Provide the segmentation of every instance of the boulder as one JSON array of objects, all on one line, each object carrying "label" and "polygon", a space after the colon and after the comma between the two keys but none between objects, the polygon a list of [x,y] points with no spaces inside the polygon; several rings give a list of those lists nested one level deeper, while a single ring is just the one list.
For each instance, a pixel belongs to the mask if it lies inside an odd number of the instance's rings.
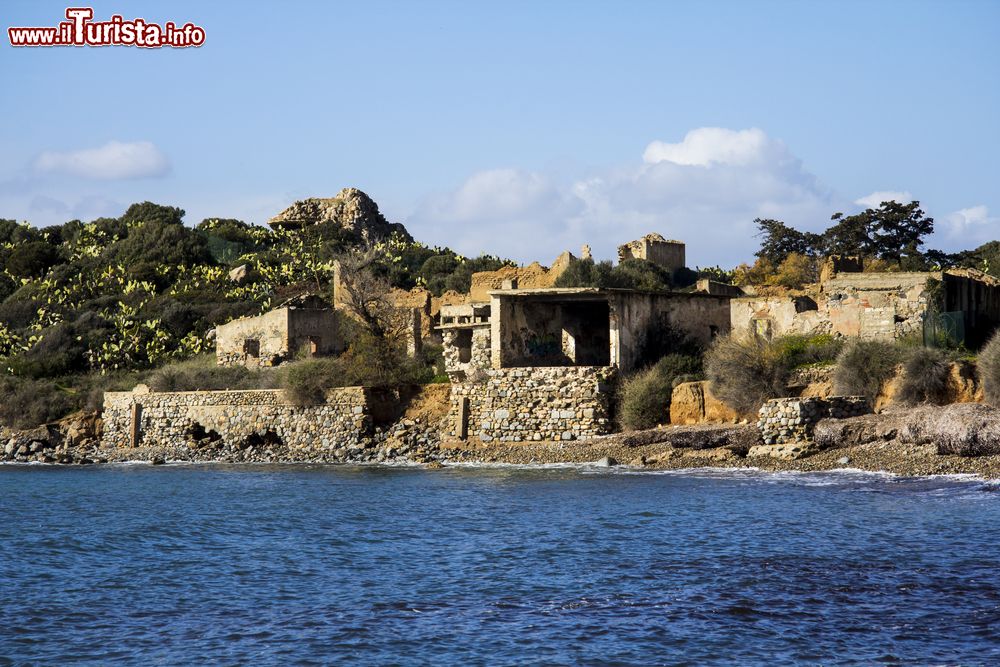
[{"label": "boulder", "polygon": [[228,276],[230,280],[238,284],[243,282],[247,277],[249,273],[248,265],[243,264],[234,268],[229,272]]},{"label": "boulder", "polygon": [[895,409],[878,414],[845,419],[826,419],[817,423],[814,436],[816,444],[822,449],[856,446],[876,442],[892,442],[933,447],[938,454],[955,454],[965,456],[1000,455],[1000,409],[977,403],[956,403],[943,406],[926,406],[904,409]]},{"label": "boulder", "polygon": [[954,454],[965,456],[1000,455],[1000,409],[976,403],[959,403],[945,406],[919,408],[911,412],[904,427],[900,430],[900,440],[907,443],[936,445],[938,454]]},{"label": "boulder", "polygon": [[671,424],[689,425],[705,423],[732,423],[738,421],[739,417],[737,413],[712,395],[707,381],[680,383],[672,391],[669,420]]},{"label": "boulder", "polygon": [[395,233],[407,240],[413,240],[403,225],[389,223],[380,212],[377,204],[365,193],[355,188],[344,188],[336,196],[329,198],[311,198],[295,202],[289,207],[269,220],[268,224],[273,228],[296,229],[318,224],[331,223],[355,234],[364,241],[370,243],[385,239]]},{"label": "boulder", "polygon": [[757,445],[750,448],[747,454],[748,458],[761,457],[768,457],[786,460],[793,460],[803,458],[817,453],[821,450],[815,443],[803,442],[792,442],[788,443],[767,445]]}]

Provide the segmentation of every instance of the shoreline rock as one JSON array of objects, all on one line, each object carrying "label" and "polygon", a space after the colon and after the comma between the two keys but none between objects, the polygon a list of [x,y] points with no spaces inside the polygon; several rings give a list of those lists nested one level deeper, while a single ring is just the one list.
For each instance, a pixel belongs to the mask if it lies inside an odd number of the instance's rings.
[{"label": "shoreline rock", "polygon": [[542,464],[563,463],[624,465],[650,471],[713,468],[814,472],[846,468],[911,476],[947,474],[970,474],[989,479],[1000,479],[1000,411],[973,403],[939,407],[928,406],[845,419],[824,419],[816,425],[816,442],[785,453],[766,451],[753,425],[716,425],[666,426],[639,432],[613,434],[583,441],[463,442],[443,438],[444,427],[435,420],[406,417],[377,431],[363,443],[329,450],[324,454],[295,452],[265,439],[243,447],[207,440],[153,448],[101,448],[99,437],[100,422],[91,415],[77,415],[62,422],[24,432],[0,431],[0,461],[23,463],[74,464],[135,462],[234,463],[276,463],[425,465],[432,469],[452,464]]}]

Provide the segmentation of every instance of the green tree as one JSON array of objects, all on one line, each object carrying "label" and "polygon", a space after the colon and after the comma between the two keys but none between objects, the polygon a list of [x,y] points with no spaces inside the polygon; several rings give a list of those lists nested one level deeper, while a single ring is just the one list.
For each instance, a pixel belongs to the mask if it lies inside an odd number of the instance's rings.
[{"label": "green tree", "polygon": [[127,224],[150,222],[157,222],[181,225],[185,211],[177,207],[167,206],[147,201],[132,204],[121,217],[121,221]]},{"label": "green tree", "polygon": [[836,213],[830,218],[837,223],[828,228],[822,235],[821,245],[824,253],[828,255],[847,255],[868,256],[874,253],[874,242],[872,238],[872,227],[873,221],[869,209],[861,213],[855,215],[844,217],[842,213]]},{"label": "green tree", "polygon": [[814,256],[821,245],[821,239],[820,235],[808,232],[801,232],[790,227],[778,220],[757,218],[754,222],[758,228],[758,236],[762,237],[761,247],[755,254],[758,258],[765,259],[775,265],[779,265],[792,253],[808,256]]},{"label": "green tree", "polygon": [[934,219],[926,216],[919,206],[919,201],[912,201],[908,204],[903,204],[893,201],[881,202],[879,209],[869,209],[865,212],[871,216],[871,225],[874,254],[883,259],[900,261],[904,258],[921,258],[920,248],[923,244],[923,238],[934,231]]}]

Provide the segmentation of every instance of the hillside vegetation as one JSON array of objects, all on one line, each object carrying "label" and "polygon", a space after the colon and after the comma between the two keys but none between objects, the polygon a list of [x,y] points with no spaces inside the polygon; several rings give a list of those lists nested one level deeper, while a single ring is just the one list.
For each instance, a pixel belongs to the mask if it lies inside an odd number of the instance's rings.
[{"label": "hillside vegetation", "polygon": [[[230,219],[206,219],[193,228],[183,224],[184,210],[145,201],[131,206],[119,217],[67,223],[39,229],[11,220],[0,220],[0,390],[6,399],[0,407],[0,424],[23,427],[54,419],[85,406],[96,407],[104,388],[130,388],[154,369],[210,351],[214,347],[208,333],[216,326],[239,317],[259,314],[291,297],[310,292],[330,297],[334,260],[363,246],[359,231],[329,221],[295,230],[261,227]],[[468,291],[472,272],[497,268],[507,263],[495,257],[465,258],[446,248],[431,248],[397,234],[375,242],[368,255],[378,258],[366,268],[388,285],[408,289],[421,284],[437,295],[448,289]],[[239,266],[247,267],[242,279],[230,279],[230,271]]]}]

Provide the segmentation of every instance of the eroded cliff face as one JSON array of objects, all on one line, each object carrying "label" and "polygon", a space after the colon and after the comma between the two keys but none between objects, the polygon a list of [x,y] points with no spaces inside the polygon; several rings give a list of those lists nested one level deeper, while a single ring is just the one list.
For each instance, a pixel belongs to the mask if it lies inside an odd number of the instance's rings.
[{"label": "eroded cliff face", "polygon": [[371,243],[386,239],[395,232],[408,240],[413,240],[402,224],[388,222],[381,213],[376,202],[363,192],[355,188],[344,188],[336,196],[328,198],[310,198],[298,201],[268,221],[269,225],[274,228],[297,229],[312,225],[331,222],[357,234],[365,242]]}]

